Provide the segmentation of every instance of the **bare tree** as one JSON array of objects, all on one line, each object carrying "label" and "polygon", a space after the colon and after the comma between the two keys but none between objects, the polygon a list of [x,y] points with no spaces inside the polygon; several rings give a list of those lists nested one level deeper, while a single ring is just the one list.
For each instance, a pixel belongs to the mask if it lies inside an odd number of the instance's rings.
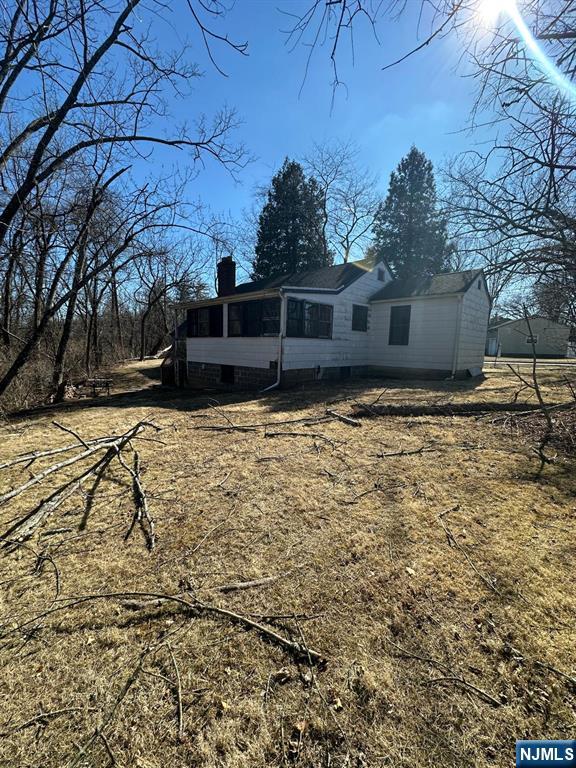
[{"label": "bare tree", "polygon": [[400,15],[412,14],[417,28],[425,30],[424,38],[395,61],[382,61],[384,69],[400,64],[446,34],[456,36],[478,85],[476,104],[470,118],[471,131],[481,121],[499,127],[497,137],[486,153],[471,152],[449,171],[456,191],[451,200],[458,238],[474,240],[476,255],[492,274],[506,273],[500,284],[521,275],[540,280],[551,275],[572,275],[576,267],[574,251],[576,212],[574,205],[574,174],[576,170],[576,106],[574,80],[576,73],[576,2],[572,0],[531,0],[506,4],[491,20],[484,17],[485,4],[476,0],[424,0],[414,5],[398,0],[383,3],[370,0],[311,0],[293,19],[289,37],[293,45],[308,45],[308,70],[314,57],[326,53],[332,65],[334,89],[341,83],[339,64],[343,47],[352,44],[354,30],[361,24],[371,27],[376,37],[384,26],[393,24]]},{"label": "bare tree", "polygon": [[316,144],[304,160],[305,170],[317,179],[323,198],[323,234],[327,250],[333,250],[345,264],[355,252],[362,253],[369,242],[371,229],[379,202],[376,190],[376,177],[358,166],[358,149],[351,143],[332,142],[323,144]]},{"label": "bare tree", "polygon": [[[236,123],[234,112],[224,109],[210,119],[199,113],[192,127],[174,127],[172,134],[160,134],[152,129],[153,124],[175,125],[169,118],[169,101],[189,95],[190,84],[200,73],[197,65],[189,61],[186,45],[173,52],[158,51],[151,34],[152,25],[163,22],[169,9],[163,2],[83,0],[80,4],[60,0],[23,0],[0,9],[0,276],[2,280],[1,337],[6,361],[0,382],[2,395],[49,333],[56,333],[52,382],[59,397],[64,383],[67,353],[79,310],[83,308],[87,326],[85,367],[101,363],[100,322],[103,308],[111,302],[118,337],[123,335],[117,281],[150,245],[150,238],[170,227],[202,231],[202,225],[181,217],[181,194],[172,197],[159,181],[135,185],[128,173],[132,159],[145,159],[155,145],[168,146],[185,153],[191,164],[210,157],[233,172],[246,162],[244,149],[229,142]],[[247,48],[212,30],[211,25],[225,11],[219,0],[186,0],[193,28],[205,47],[208,58],[217,67],[214,46],[223,46],[243,54]]]}]

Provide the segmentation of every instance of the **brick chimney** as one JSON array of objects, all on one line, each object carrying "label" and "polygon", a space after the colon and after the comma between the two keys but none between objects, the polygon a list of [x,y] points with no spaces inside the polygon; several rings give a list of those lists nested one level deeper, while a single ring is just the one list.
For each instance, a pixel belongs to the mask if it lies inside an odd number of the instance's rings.
[{"label": "brick chimney", "polygon": [[236,271],[236,264],[231,256],[225,256],[217,264],[217,292],[218,296],[227,296],[235,293]]}]

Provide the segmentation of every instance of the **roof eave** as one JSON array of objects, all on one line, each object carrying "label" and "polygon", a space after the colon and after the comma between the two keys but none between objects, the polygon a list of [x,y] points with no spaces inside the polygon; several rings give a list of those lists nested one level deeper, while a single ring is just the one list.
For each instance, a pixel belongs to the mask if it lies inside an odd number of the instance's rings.
[{"label": "roof eave", "polygon": [[225,296],[219,296],[208,299],[190,302],[180,302],[173,305],[178,309],[183,309],[200,308],[205,306],[209,306],[217,304],[232,303],[245,300],[247,298],[254,299],[274,297],[278,295],[284,288],[279,287],[264,290],[252,292],[230,294]]},{"label": "roof eave", "polygon": [[455,298],[464,294],[467,291],[456,291],[458,292],[429,294],[400,296],[395,298],[373,299],[368,299],[369,303],[389,303],[403,301],[422,300],[444,298]]}]

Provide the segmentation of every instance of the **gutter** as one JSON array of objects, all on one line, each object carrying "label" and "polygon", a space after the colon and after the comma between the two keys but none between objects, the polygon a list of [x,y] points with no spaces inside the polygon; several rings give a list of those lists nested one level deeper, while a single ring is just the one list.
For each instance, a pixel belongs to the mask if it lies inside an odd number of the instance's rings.
[{"label": "gutter", "polygon": [[454,380],[458,365],[458,356],[461,331],[461,325],[463,301],[464,294],[460,294],[458,302],[457,319],[455,338],[454,344],[452,369],[451,374],[451,378]]},{"label": "gutter", "polygon": [[281,382],[282,367],[283,349],[283,336],[284,338],[283,328],[286,321],[286,305],[285,296],[281,287],[279,290],[281,304],[280,307],[280,328],[278,336],[278,347],[277,370],[277,374],[276,381],[271,385],[259,391],[259,394],[264,393],[276,388],[278,388]]},{"label": "gutter", "polygon": [[460,298],[465,294],[462,292],[453,292],[451,293],[418,295],[410,296],[402,296],[393,298],[379,299],[367,299],[370,304],[409,302],[419,300],[419,301],[450,298]]}]

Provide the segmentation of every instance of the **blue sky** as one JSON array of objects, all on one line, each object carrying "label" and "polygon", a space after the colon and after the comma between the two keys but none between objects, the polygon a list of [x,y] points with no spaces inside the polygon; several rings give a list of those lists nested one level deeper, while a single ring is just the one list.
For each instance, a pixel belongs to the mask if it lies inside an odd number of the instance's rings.
[{"label": "blue sky", "polygon": [[[427,153],[437,167],[450,156],[470,147],[480,138],[457,132],[464,128],[473,100],[474,82],[464,76],[460,62],[461,44],[452,36],[434,43],[399,66],[383,72],[383,66],[406,52],[425,36],[425,29],[417,36],[418,0],[407,0],[407,9],[400,22],[381,21],[379,44],[368,25],[360,20],[355,29],[355,62],[349,45],[344,43],[339,58],[339,73],[347,88],[340,88],[332,105],[332,76],[328,46],[316,51],[303,86],[308,51],[303,45],[291,51],[285,32],[292,22],[282,11],[295,13],[308,7],[311,0],[238,0],[215,29],[227,33],[236,41],[248,41],[248,56],[241,56],[215,44],[214,53],[229,77],[222,77],[207,60],[186,8],[172,12],[172,25],[154,29],[160,47],[169,48],[178,39],[192,42],[193,56],[204,70],[204,77],[195,81],[192,97],[172,106],[175,121],[195,119],[200,112],[212,114],[225,104],[236,109],[243,124],[235,135],[255,158],[236,182],[212,161],[190,186],[189,197],[200,198],[215,211],[238,216],[250,205],[255,185],[267,184],[286,156],[300,158],[309,151],[313,143],[335,139],[355,141],[360,151],[360,161],[379,176],[383,196],[386,191],[389,174],[413,143]],[[155,153],[156,170],[168,171],[179,158],[174,153]]]}]

